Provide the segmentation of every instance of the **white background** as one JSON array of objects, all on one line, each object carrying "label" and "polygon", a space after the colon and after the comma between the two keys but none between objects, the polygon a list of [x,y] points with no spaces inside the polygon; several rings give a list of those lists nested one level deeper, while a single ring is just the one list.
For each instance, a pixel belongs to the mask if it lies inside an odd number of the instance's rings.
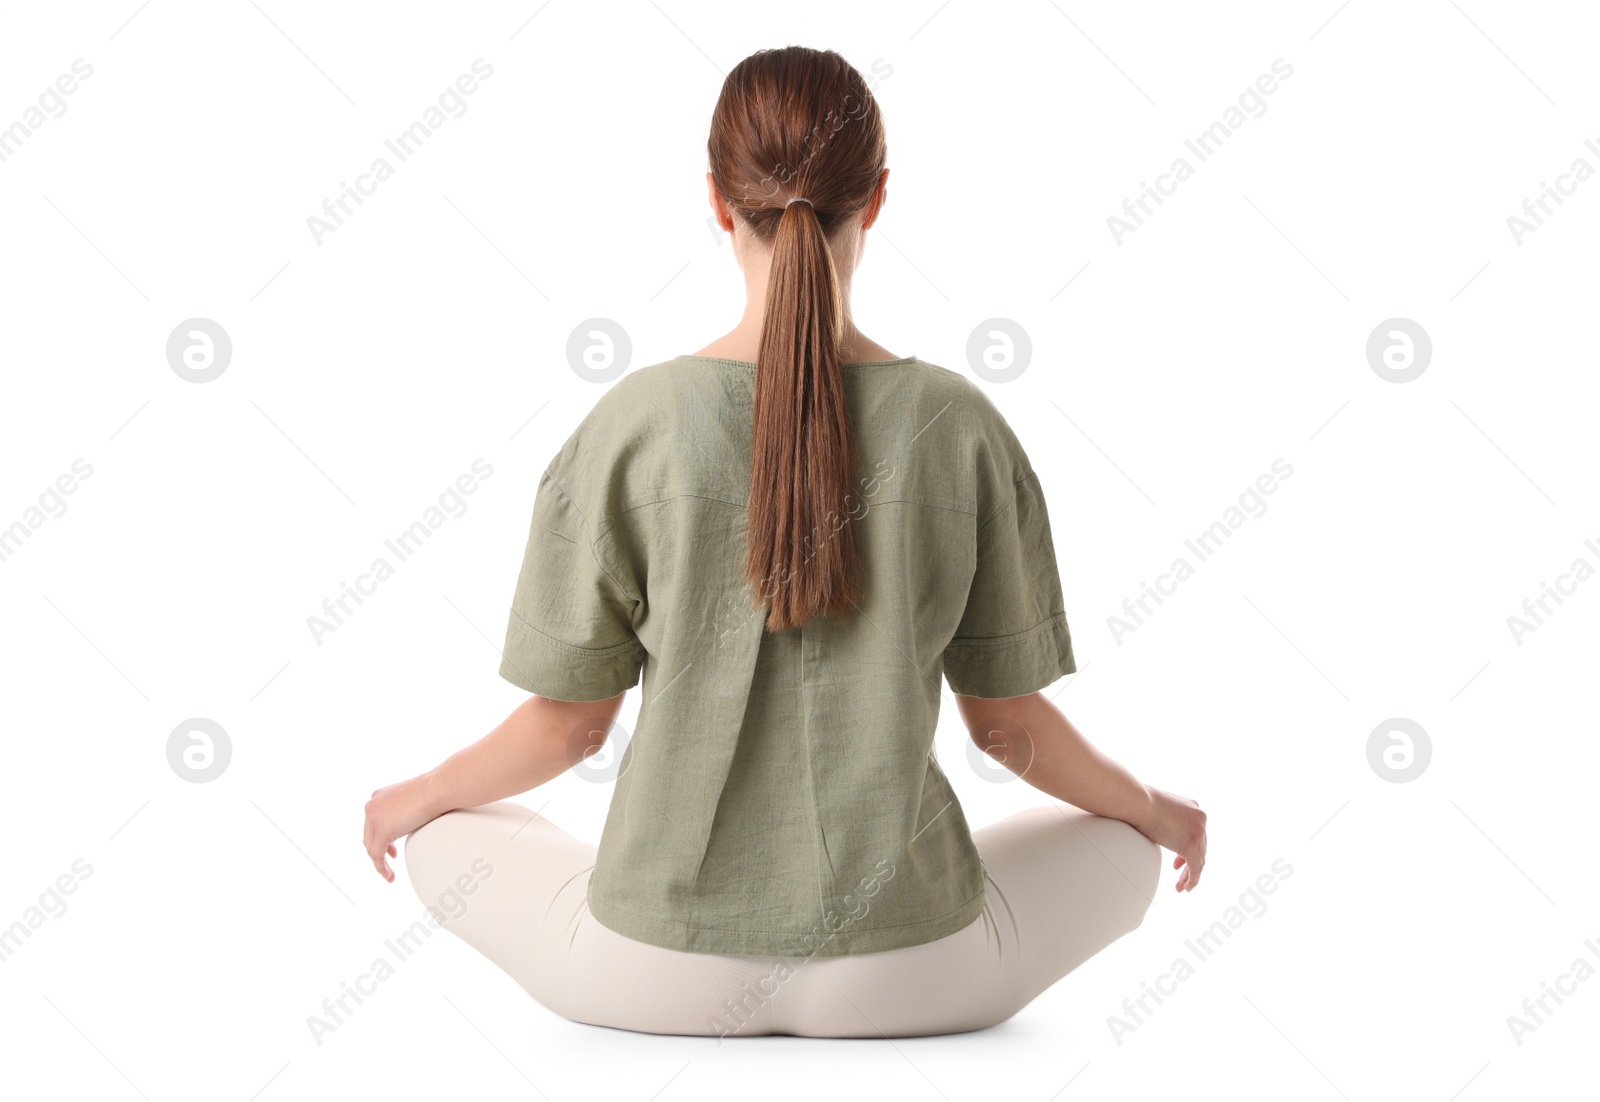
[{"label": "white background", "polygon": [[[0,781],[0,927],[17,920],[80,857],[93,872],[0,968],[0,1071],[6,1095],[105,1099],[903,1097],[1131,1098],[1484,1099],[1572,1096],[1600,1015],[1600,982],[1586,981],[1518,1044],[1506,1020],[1583,958],[1600,968],[1600,904],[1590,866],[1600,579],[1587,582],[1519,643],[1506,620],[1581,557],[1598,566],[1593,309],[1600,181],[1589,180],[1520,244],[1506,221],[1600,139],[1595,15],[1583,5],[1439,2],[1097,6],[1064,2],[723,6],[679,2],[416,5],[132,1],[7,7],[0,21],[0,127],[19,119],[81,57],[94,72],[0,167],[0,301],[3,305],[0,526],[17,521],[81,457],[93,473],[0,567],[6,753]],[[890,350],[968,372],[967,337],[984,318],[1009,317],[1030,333],[1034,359],[1016,382],[984,385],[1022,438],[1046,487],[1081,673],[1049,691],[1091,738],[1149,782],[1198,799],[1210,814],[1210,859],[1199,891],[1176,895],[1170,867],[1146,922],[1000,1027],[971,1035],[892,1042],[657,1038],[566,1023],[454,937],[436,935],[320,1046],[306,1024],[422,913],[406,882],[382,882],[360,848],[363,800],[489,731],[522,696],[494,672],[539,471],[602,391],[568,367],[567,337],[584,318],[611,317],[631,334],[634,368],[699,349],[737,321],[744,290],[728,246],[707,224],[705,132],[725,72],[754,49],[795,43],[838,50],[874,80],[890,136],[890,196],[856,282],[860,326]],[[495,472],[425,547],[320,646],[306,622],[479,457]],[[340,229],[316,242],[306,222],[480,57],[494,74]],[[1107,622],[1280,457],[1294,475],[1136,631],[1116,639]],[[1120,1045],[1107,1024],[1281,857],[1294,873]],[[948,701],[936,743],[975,826],[1046,797],[963,768],[965,736]],[[167,764],[168,734],[194,716],[223,725],[234,756],[219,780],[189,784]],[[225,327],[234,353],[221,378],[196,386],[167,365],[168,334],[194,316]],[[1367,363],[1368,334],[1395,316],[1426,328],[1434,358],[1415,382],[1388,382]],[[1368,764],[1368,735],[1393,716],[1422,725],[1433,755],[1418,779],[1394,784]],[[567,775],[522,800],[595,839],[611,789]],[[1184,149],[1281,57],[1294,72],[1205,164]],[[1185,154],[1195,175],[1120,244],[1105,220]]]}]

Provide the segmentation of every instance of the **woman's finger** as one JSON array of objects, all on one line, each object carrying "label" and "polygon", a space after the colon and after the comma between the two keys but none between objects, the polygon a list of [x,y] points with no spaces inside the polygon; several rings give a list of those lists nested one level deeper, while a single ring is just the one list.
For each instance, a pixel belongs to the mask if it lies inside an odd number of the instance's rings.
[{"label": "woman's finger", "polygon": [[389,879],[389,873],[384,856],[382,843],[375,839],[373,844],[368,847],[368,852],[375,868],[385,879]]}]

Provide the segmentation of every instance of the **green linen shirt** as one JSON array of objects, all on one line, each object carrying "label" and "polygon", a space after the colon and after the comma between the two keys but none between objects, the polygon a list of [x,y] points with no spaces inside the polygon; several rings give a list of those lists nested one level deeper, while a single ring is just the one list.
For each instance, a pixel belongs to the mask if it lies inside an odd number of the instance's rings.
[{"label": "green linen shirt", "polygon": [[1076,670],[1043,492],[1020,443],[990,399],[965,376],[914,358],[844,365],[847,399],[857,441],[859,494],[834,523],[855,523],[866,597],[852,616],[769,633],[753,590],[743,581],[755,364],[702,356],[682,356],[626,374],[598,402],[542,473],[499,674],[530,693],[573,702],[609,699],[642,681],[641,709],[623,757],[588,888],[588,907],[599,922],[631,939],[682,951],[799,957],[873,953],[935,940],[976,921],[984,904],[983,866],[955,792],[932,752],[943,676],[959,695],[1007,698],[1040,690]]}]

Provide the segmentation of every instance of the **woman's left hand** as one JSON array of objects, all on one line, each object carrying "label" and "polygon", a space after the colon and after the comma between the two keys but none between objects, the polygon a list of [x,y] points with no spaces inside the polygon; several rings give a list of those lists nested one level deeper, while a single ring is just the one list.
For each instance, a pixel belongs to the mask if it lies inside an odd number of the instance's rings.
[{"label": "woman's left hand", "polygon": [[378,872],[387,881],[393,882],[394,875],[386,857],[398,857],[395,841],[414,831],[441,814],[431,807],[426,792],[426,776],[419,777],[375,790],[365,807],[364,845]]}]

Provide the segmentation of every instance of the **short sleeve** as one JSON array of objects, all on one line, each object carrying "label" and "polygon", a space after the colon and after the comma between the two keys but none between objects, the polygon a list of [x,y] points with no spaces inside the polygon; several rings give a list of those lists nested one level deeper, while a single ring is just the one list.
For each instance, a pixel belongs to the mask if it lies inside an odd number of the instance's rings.
[{"label": "short sleeve", "polygon": [[631,625],[638,601],[600,561],[597,533],[563,488],[546,472],[538,488],[524,560],[516,583],[499,674],[527,692],[558,700],[589,701],[608,699],[638,683],[645,652]]},{"label": "short sleeve", "polygon": [[996,506],[987,518],[980,516],[976,536],[975,567],[964,614],[944,654],[944,673],[953,691],[961,695],[990,698],[1021,696],[1037,691],[1076,671],[1047,510],[1037,474],[1030,472],[1011,484],[1010,501]]}]

